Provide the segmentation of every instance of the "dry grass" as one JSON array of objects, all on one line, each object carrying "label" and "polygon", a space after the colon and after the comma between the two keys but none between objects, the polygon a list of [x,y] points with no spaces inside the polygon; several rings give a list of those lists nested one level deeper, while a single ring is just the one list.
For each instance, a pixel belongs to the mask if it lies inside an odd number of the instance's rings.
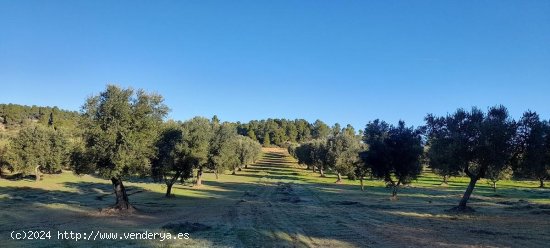
[{"label": "dry grass", "polygon": [[[448,186],[441,186],[438,178],[428,173],[410,187],[400,190],[398,200],[389,200],[390,192],[378,181],[367,181],[367,190],[361,193],[357,181],[346,181],[342,184],[334,184],[335,176],[323,178],[297,165],[282,149],[264,148],[264,158],[258,164],[250,166],[236,175],[223,175],[216,181],[213,174],[206,173],[204,187],[195,188],[190,185],[176,185],[173,190],[175,198],[165,199],[162,185],[140,180],[125,183],[132,194],[129,199],[140,210],[134,214],[121,216],[101,213],[98,209],[106,207],[113,201],[109,181],[90,176],[76,177],[69,172],[58,175],[49,175],[42,182],[0,180],[0,235],[3,247],[102,247],[106,246],[129,247],[212,247],[432,247],[436,246],[469,247],[473,246],[504,247],[546,247],[550,241],[549,189],[534,189],[535,182],[503,182],[500,189],[494,194],[487,185],[480,184],[470,204],[477,212],[467,215],[453,215],[445,211],[457,203],[465,186],[464,179],[453,179]],[[8,239],[11,230],[37,230],[89,232],[93,230],[107,232],[158,232],[175,231],[190,232],[190,240],[147,241],[143,240],[87,241],[48,240],[33,240],[17,241]]]}]

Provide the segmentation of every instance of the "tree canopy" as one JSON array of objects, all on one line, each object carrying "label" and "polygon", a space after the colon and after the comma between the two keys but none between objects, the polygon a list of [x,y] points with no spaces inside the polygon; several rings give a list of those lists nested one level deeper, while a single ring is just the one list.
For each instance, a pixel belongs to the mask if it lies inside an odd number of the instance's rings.
[{"label": "tree canopy", "polygon": [[406,127],[404,122],[400,121],[397,126],[390,125],[383,121],[376,120],[366,125],[363,140],[368,147],[368,149],[362,157],[366,167],[370,168],[374,177],[382,179],[393,188],[392,196],[396,196],[398,188],[400,185],[409,183],[420,175],[422,168],[420,158],[423,152],[421,134],[421,130],[410,127]]},{"label": "tree canopy", "polygon": [[499,173],[510,165],[514,149],[514,139],[516,132],[516,123],[509,117],[507,109],[502,106],[490,107],[487,114],[476,108],[474,108],[469,112],[459,109],[454,114],[443,117],[435,117],[431,115],[427,117],[428,143],[431,144],[430,149],[440,149],[441,153],[434,159],[446,161],[449,170],[455,173],[462,172],[470,178],[470,183],[459,204],[457,210],[466,210],[466,204],[474,188],[477,181],[482,178],[486,178],[488,174],[492,174]]},{"label": "tree canopy", "polygon": [[59,172],[68,165],[69,159],[70,145],[66,135],[60,130],[56,130],[40,125],[33,125],[22,128],[16,136],[11,138],[8,147],[6,157],[6,162],[10,164],[13,170],[25,174],[29,174],[34,172],[36,176],[36,180],[39,180],[39,171],[47,173],[55,173]]},{"label": "tree canopy", "polygon": [[356,137],[354,133],[348,132],[335,132],[336,136],[332,136],[327,140],[329,149],[327,156],[328,163],[331,169],[336,172],[338,177],[337,181],[338,183],[342,181],[341,175],[345,175],[352,178],[355,176],[353,174],[355,166],[359,160],[359,153],[361,150],[360,140]]},{"label": "tree canopy", "polygon": [[167,113],[168,109],[160,95],[147,93],[142,90],[135,91],[129,88],[123,89],[113,85],[108,85],[106,90],[95,96],[88,98],[82,109],[82,119],[81,126],[84,131],[83,135],[88,161],[79,162],[74,170],[78,173],[96,171],[101,175],[112,180],[117,199],[114,207],[118,209],[129,209],[130,205],[122,182],[123,178],[134,174],[147,175],[151,172],[150,163],[155,154],[155,143],[159,127]]},{"label": "tree canopy", "polygon": [[541,188],[544,187],[544,181],[550,178],[550,123],[546,121],[541,121],[538,114],[536,112],[526,111],[518,124],[517,150],[514,159],[513,168],[516,175],[518,177],[528,178],[538,180]]}]

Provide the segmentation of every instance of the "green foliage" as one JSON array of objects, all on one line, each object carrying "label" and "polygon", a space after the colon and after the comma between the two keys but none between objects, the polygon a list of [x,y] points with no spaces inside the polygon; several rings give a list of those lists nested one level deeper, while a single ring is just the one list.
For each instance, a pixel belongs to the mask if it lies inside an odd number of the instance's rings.
[{"label": "green foliage", "polygon": [[165,124],[156,143],[157,153],[156,158],[152,160],[152,173],[155,178],[164,180],[168,184],[175,182],[180,176],[183,178],[191,178],[193,165],[192,163],[186,163],[187,156],[186,152],[187,148],[184,139],[183,131],[180,125],[174,122],[170,122]]},{"label": "green foliage", "polygon": [[69,164],[69,158],[72,145],[69,140],[69,136],[62,128],[54,129],[49,128],[48,132],[49,139],[49,153],[47,162],[41,170],[46,173],[56,173],[60,172],[64,168],[68,168]]},{"label": "green foliage", "polygon": [[331,128],[330,132],[331,136],[336,136],[343,131],[342,130],[342,129],[339,123],[335,123]]},{"label": "green foliage", "polygon": [[[163,181],[167,186],[166,196],[170,198],[172,185],[179,179],[183,181],[192,177],[193,168],[201,161],[202,156],[207,150],[202,146],[200,137],[197,135],[201,132],[192,132],[195,120],[201,121],[205,119],[194,119],[189,121],[183,126],[175,122],[169,122],[165,124],[156,143],[157,153],[156,158],[152,160],[152,173],[154,178],[158,181]],[[208,138],[205,143],[208,144]],[[205,121],[208,125],[208,120]]]},{"label": "green foliage", "polygon": [[10,140],[6,157],[7,163],[10,164],[14,171],[26,174],[30,174],[38,167],[42,172],[49,173],[55,173],[60,172],[62,168],[68,164],[69,154],[69,142],[63,131],[45,127],[41,125],[32,125],[21,129],[17,135]]},{"label": "green foliage", "polygon": [[389,151],[386,145],[386,141],[389,135],[390,125],[383,121],[377,119],[368,123],[363,134],[363,142],[368,146],[368,150],[361,153],[360,156],[364,163],[364,167],[361,171],[370,171],[374,177],[383,178],[386,174],[386,172],[391,171],[390,162],[390,156]]},{"label": "green foliage", "polygon": [[501,106],[489,108],[487,115],[475,108],[470,112],[466,112],[460,109],[452,115],[437,118],[432,116],[427,117],[428,134],[430,149],[434,149],[434,151],[429,151],[428,155],[438,155],[429,158],[438,161],[444,161],[447,165],[449,171],[457,173],[463,171],[472,178],[483,178],[489,169],[493,170],[497,172],[509,165],[513,154],[513,143],[516,131],[516,126],[514,121],[509,119],[507,110]]},{"label": "green foliage", "polygon": [[501,172],[511,164],[514,152],[514,139],[516,135],[516,123],[509,117],[507,109],[502,106],[491,107],[486,114],[474,107],[469,113],[459,108],[454,114],[443,117],[435,117],[430,114],[427,118],[428,142],[435,151],[427,152],[431,159],[436,160],[435,164],[444,163],[450,172],[458,173],[462,171],[471,179],[470,183],[459,205],[459,209],[464,209],[477,180],[489,177],[498,178]]},{"label": "green foliage", "polygon": [[513,171],[510,165],[505,167],[500,169],[501,170],[496,170],[492,168],[489,168],[485,176],[485,177],[490,184],[494,191],[496,191],[497,186],[497,182],[503,180],[507,180],[511,178],[513,174]]},{"label": "green foliage", "polygon": [[[242,124],[237,122],[237,133],[255,139],[260,139],[264,145],[268,140],[270,145],[272,144],[282,146],[288,142],[292,143],[296,142],[301,143],[312,140],[313,125],[302,119],[291,120],[283,119],[268,119],[264,120],[253,120],[247,123]],[[328,135],[329,127],[325,125],[328,131],[325,133]],[[324,133],[324,125],[322,128]]]},{"label": "green foliage", "polygon": [[366,166],[370,168],[374,177],[381,178],[389,185],[394,187],[393,196],[397,195],[397,186],[409,183],[420,175],[422,168],[420,161],[420,157],[423,151],[421,140],[421,133],[419,129],[414,129],[411,127],[406,127],[404,122],[400,121],[398,126],[389,125],[383,121],[376,120],[368,124],[365,130],[363,139],[369,148],[363,155],[363,160]]},{"label": "green foliage", "polygon": [[343,127],[343,132],[347,135],[352,136],[356,136],[359,138],[363,137],[361,135],[357,136],[354,128],[349,124],[348,123],[344,129]]},{"label": "green foliage", "polygon": [[297,151],[299,146],[299,144],[293,143],[291,143],[287,148],[287,150],[290,156],[296,159],[298,159]]},{"label": "green foliage", "polygon": [[321,174],[321,176],[324,176],[324,170],[328,169],[330,161],[329,158],[329,150],[330,146],[327,143],[327,139],[317,139],[302,144],[298,147],[296,149],[295,153],[299,163],[301,164],[305,164],[309,167],[317,168]]},{"label": "green foliage", "polygon": [[264,147],[268,147],[271,143],[269,134],[267,133],[266,132],[262,140],[262,143]]},{"label": "green foliage", "polygon": [[326,139],[314,139],[316,140],[312,140],[311,144],[312,148],[312,156],[311,161],[313,162],[313,166],[314,166],[320,170],[321,176],[324,176],[324,170],[328,169],[329,168],[329,164],[328,155],[329,147]]},{"label": "green foliage", "polygon": [[237,139],[237,135],[236,128],[231,124],[226,122],[219,125],[214,125],[213,129],[214,129],[213,137],[210,144],[210,148],[208,156],[207,164],[207,168],[208,168],[219,174],[223,173],[227,169],[231,169],[235,168],[239,166],[239,159],[236,151],[238,146]]},{"label": "green foliage", "polygon": [[294,152],[293,153],[295,154],[295,158],[297,159],[299,164],[304,164],[308,166],[308,167],[313,165],[312,156],[313,150],[313,146],[309,143],[311,142],[307,142],[300,145],[296,147]]},{"label": "green foliage", "polygon": [[544,180],[550,178],[550,123],[540,120],[539,116],[536,112],[526,111],[519,123],[518,128],[517,149],[514,159],[513,167],[517,177],[521,177],[539,180],[542,188],[544,185]]},{"label": "green foliage", "polygon": [[251,130],[247,132],[247,137],[251,138],[252,140],[257,141],[257,138],[255,133],[254,130]]},{"label": "green foliage", "polygon": [[211,120],[212,125],[215,125],[216,126],[220,124],[220,121],[218,117],[216,116],[218,115],[214,115]]},{"label": "green foliage", "polygon": [[360,143],[356,136],[348,132],[341,132],[331,137],[327,140],[329,149],[327,155],[328,165],[339,175],[346,175],[350,177],[353,177],[354,168],[360,158],[358,156],[361,148]]},{"label": "green foliage", "polygon": [[261,145],[256,141],[244,136],[239,135],[235,138],[237,139],[237,143],[236,152],[239,160],[239,164],[242,166],[244,165],[245,167],[250,164],[255,162],[259,156],[261,152]]},{"label": "green foliage", "polygon": [[106,90],[98,95],[88,98],[82,109],[82,118],[81,126],[84,131],[83,135],[87,162],[76,164],[75,172],[79,173],[96,171],[104,177],[119,178],[134,174],[147,175],[150,171],[150,160],[155,154],[155,141],[159,126],[169,110],[163,103],[163,98],[156,94],[148,94],[141,90],[123,89],[109,84]]},{"label": "green foliage", "polygon": [[32,123],[37,123],[45,125],[51,123],[53,126],[55,120],[55,127],[59,128],[63,128],[67,130],[73,130],[77,124],[79,116],[77,112],[62,110],[56,107],[47,107],[29,106],[13,104],[0,104],[0,124],[2,124],[9,129],[17,129]]},{"label": "green foliage", "polygon": [[210,150],[210,143],[213,137],[213,133],[212,126],[208,119],[201,117],[195,117],[190,120],[186,121],[182,124],[183,132],[184,132],[183,137],[185,144],[185,151],[188,163],[191,163],[194,168],[198,168],[206,165],[208,159],[208,155]]},{"label": "green foliage", "polygon": [[320,120],[316,120],[313,126],[311,134],[312,132],[312,137],[315,139],[320,139],[328,137],[330,130],[329,126]]},{"label": "green foliage", "polygon": [[298,137],[298,129],[294,123],[292,122],[287,122],[286,125],[283,125],[285,130],[286,138],[282,138],[284,139],[284,141],[292,142],[296,142]]},{"label": "green foliage", "polygon": [[[426,118],[429,135],[429,137],[427,145],[428,149],[426,153],[429,167],[433,170],[433,172],[443,177],[444,183],[450,176],[459,176],[462,171],[460,166],[461,161],[456,159],[454,156],[458,155],[458,150],[453,148],[455,139],[443,133],[445,130],[440,127],[445,121],[444,117],[435,117],[430,115]],[[438,138],[431,138],[432,136]]]}]

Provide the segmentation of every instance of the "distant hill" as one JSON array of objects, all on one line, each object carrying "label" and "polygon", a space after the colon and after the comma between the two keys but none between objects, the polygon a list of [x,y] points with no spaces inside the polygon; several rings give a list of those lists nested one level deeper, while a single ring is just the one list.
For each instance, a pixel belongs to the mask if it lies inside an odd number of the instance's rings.
[{"label": "distant hill", "polygon": [[31,106],[15,104],[0,104],[0,144],[12,135],[13,135],[22,127],[33,123],[37,123],[45,125],[51,124],[56,127],[71,130],[75,130],[77,123],[79,114],[75,111],[69,111],[57,108],[59,107],[39,106],[35,105]]}]

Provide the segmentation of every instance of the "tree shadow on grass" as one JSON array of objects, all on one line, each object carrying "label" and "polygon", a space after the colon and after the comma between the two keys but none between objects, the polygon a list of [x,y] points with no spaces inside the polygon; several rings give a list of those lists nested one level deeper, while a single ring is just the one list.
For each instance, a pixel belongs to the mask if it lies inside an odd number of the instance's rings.
[{"label": "tree shadow on grass", "polygon": [[[509,232],[496,233],[493,229],[479,228],[480,222],[470,219],[442,214],[443,210],[456,203],[453,197],[434,200],[432,204],[427,202],[433,197],[455,194],[442,189],[427,189],[422,187],[401,189],[397,195],[401,198],[396,201],[389,200],[390,190],[382,186],[369,186],[365,192],[361,192],[358,185],[320,183],[314,180],[305,180],[292,173],[302,173],[300,169],[271,164],[249,167],[252,172],[265,172],[269,180],[261,180],[263,176],[250,174],[246,169],[236,177],[255,177],[257,181],[227,182],[204,180],[204,187],[194,188],[176,185],[173,192],[177,197],[166,199],[162,191],[150,191],[154,185],[146,184],[140,185],[130,184],[126,185],[130,194],[130,200],[141,212],[134,216],[102,216],[89,213],[114,203],[110,182],[66,182],[61,185],[67,190],[51,190],[27,187],[0,187],[0,205],[3,209],[0,235],[5,236],[8,228],[33,229],[39,228],[89,231],[93,228],[100,228],[105,231],[156,229],[171,223],[198,223],[211,227],[207,230],[193,233],[192,239],[209,241],[203,246],[224,246],[247,247],[254,246],[275,247],[318,246],[437,246],[453,245],[457,246],[494,245],[506,246],[506,241],[517,241],[506,236],[514,236]],[[123,241],[124,246],[154,246],[146,241]],[[121,242],[107,241],[97,243],[98,246],[121,246]],[[9,243],[8,246],[44,246],[38,243]],[[59,241],[51,246],[75,246],[76,242],[64,243]],[[300,184],[278,182],[273,180],[298,180]],[[458,237],[472,234],[480,236],[465,240]],[[518,238],[518,244],[527,246],[540,243],[524,243]],[[271,156],[279,160],[281,156]],[[479,217],[487,215],[484,211]],[[543,237],[541,242],[549,239]]]}]

